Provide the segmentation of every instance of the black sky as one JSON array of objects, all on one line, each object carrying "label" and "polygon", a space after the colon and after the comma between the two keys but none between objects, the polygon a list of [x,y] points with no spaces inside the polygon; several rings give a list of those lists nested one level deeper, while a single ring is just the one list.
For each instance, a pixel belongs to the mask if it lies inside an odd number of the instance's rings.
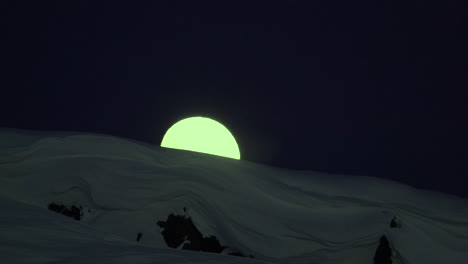
[{"label": "black sky", "polygon": [[238,140],[243,159],[285,168],[314,170],[338,173],[374,176],[401,181],[416,187],[438,190],[468,197],[467,110],[467,18],[463,1],[281,1],[249,2],[243,6],[235,2],[219,1],[215,4],[202,4],[198,1],[55,1],[4,1],[0,4],[1,20],[1,62],[0,127],[46,130],[66,130],[104,133],[159,144],[165,132],[173,123],[185,117],[201,115],[216,119],[228,127]]}]

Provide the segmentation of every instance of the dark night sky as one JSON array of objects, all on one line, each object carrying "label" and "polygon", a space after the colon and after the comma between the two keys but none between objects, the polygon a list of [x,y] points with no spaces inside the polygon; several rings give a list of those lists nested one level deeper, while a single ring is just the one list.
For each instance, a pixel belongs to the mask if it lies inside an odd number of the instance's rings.
[{"label": "dark night sky", "polygon": [[249,5],[235,5],[219,0],[217,4],[203,5],[198,1],[154,1],[150,2],[124,1],[2,1],[0,5],[1,19],[1,34],[0,127],[46,130],[65,130],[103,133],[159,144],[165,132],[173,123],[185,117],[201,115],[216,119],[228,127],[238,140],[243,159],[285,168],[314,170],[347,174],[375,176],[401,181],[416,187],[438,190],[468,197],[467,110],[467,31],[464,1],[376,1],[360,2],[344,1],[285,1],[281,3],[249,1]]}]

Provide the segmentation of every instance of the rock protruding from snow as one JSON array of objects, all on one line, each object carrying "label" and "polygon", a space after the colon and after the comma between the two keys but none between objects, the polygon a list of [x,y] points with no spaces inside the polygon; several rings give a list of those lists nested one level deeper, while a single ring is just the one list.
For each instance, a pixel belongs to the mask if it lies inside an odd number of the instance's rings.
[{"label": "rock protruding from snow", "polygon": [[142,237],[143,234],[141,232],[137,234],[137,238],[136,241],[139,242]]},{"label": "rock protruding from snow", "polygon": [[394,217],[391,221],[390,226],[392,228],[401,228],[401,226],[402,226],[400,221],[398,220],[397,219],[395,215]]},{"label": "rock protruding from snow", "polygon": [[392,258],[391,260],[392,253],[392,249],[390,248],[388,239],[384,236],[381,237],[381,238],[374,257],[374,264],[392,264]]},{"label": "rock protruding from snow", "polygon": [[55,212],[59,213],[72,218],[78,221],[80,221],[82,216],[83,216],[83,210],[82,205],[78,207],[74,205],[70,206],[66,206],[62,204],[51,203],[48,205],[48,209]]},{"label": "rock protruding from snow", "polygon": [[161,228],[165,229],[161,232],[166,242],[169,247],[176,248],[180,246],[185,241],[189,241],[189,243],[185,243],[182,248],[188,250],[210,252],[217,253],[221,252],[227,247],[221,246],[219,242],[215,236],[205,237],[200,232],[195,226],[192,221],[190,217],[187,218],[183,215],[178,215],[170,214],[166,221],[158,221],[157,223]]}]

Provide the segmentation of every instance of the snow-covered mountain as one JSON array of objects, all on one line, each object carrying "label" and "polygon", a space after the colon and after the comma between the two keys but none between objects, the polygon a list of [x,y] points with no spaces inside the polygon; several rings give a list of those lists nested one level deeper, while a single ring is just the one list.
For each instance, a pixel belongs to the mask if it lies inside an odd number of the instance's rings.
[{"label": "snow-covered mountain", "polygon": [[[382,239],[389,242],[393,263],[416,264],[464,264],[468,263],[468,199],[414,188],[395,182],[376,178],[339,175],[280,169],[243,161],[192,152],[168,149],[111,136],[66,132],[62,133],[21,131],[2,129],[0,134],[0,256],[8,263],[259,263],[263,261],[273,263],[372,264],[377,252],[383,252]],[[221,254],[186,250],[181,248],[207,242],[223,246]],[[177,242],[181,232],[191,232],[181,241]],[[230,256],[234,252],[255,258]],[[77,220],[61,214],[72,215],[78,211]]]}]

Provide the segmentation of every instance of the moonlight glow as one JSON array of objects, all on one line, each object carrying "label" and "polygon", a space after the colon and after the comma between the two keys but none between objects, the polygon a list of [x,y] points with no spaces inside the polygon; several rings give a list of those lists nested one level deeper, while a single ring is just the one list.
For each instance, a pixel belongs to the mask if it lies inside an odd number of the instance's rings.
[{"label": "moonlight glow", "polygon": [[240,152],[236,140],[228,129],[218,122],[210,118],[198,117],[190,117],[182,120],[173,125],[166,133],[161,143],[162,147],[192,151],[210,154],[236,159],[240,159]]}]

